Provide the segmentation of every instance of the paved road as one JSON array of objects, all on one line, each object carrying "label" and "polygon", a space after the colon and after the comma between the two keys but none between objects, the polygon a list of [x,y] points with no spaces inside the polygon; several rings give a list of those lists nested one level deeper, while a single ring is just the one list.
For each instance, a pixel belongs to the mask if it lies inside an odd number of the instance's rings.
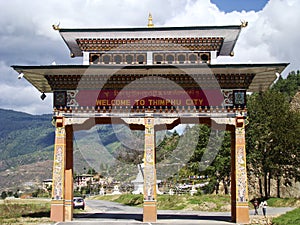
[{"label": "paved road", "polygon": [[[151,225],[152,223],[142,223],[143,209],[141,208],[126,206],[118,203],[105,201],[95,200],[86,200],[88,212],[80,214],[75,215],[74,221],[70,222],[56,223],[56,225],[99,225],[105,224],[106,225],[114,224],[117,225],[133,225],[137,224],[141,225],[144,224]],[[171,210],[158,210],[158,219],[156,225],[176,224],[187,225],[203,224],[210,225],[225,225],[234,224],[230,222],[230,212],[205,212],[193,211]],[[272,208],[268,207],[268,215],[276,215],[284,213],[293,209],[294,208]],[[250,215],[254,214],[254,210],[250,210]]]}]

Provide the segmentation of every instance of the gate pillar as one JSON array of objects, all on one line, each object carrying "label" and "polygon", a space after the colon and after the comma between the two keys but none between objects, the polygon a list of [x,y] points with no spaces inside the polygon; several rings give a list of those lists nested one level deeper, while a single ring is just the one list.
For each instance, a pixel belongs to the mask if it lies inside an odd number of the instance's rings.
[{"label": "gate pillar", "polygon": [[157,204],[156,183],[156,169],[155,165],[156,161],[155,150],[155,135],[154,122],[154,118],[148,118],[145,118],[145,134],[144,157],[144,194],[143,217],[143,222],[157,222]]},{"label": "gate pillar", "polygon": [[245,131],[245,121],[244,117],[236,117],[236,123],[234,132],[231,132],[231,182],[231,213],[232,221],[238,223],[245,224],[249,224],[249,217],[248,194],[247,177],[246,164]]},{"label": "gate pillar", "polygon": [[66,161],[65,168],[65,200],[64,209],[65,217],[65,221],[71,221],[73,218],[73,130],[71,125],[69,125],[65,127],[66,133],[66,158],[65,163]]},{"label": "gate pillar", "polygon": [[128,124],[143,125],[145,130],[144,153],[144,191],[143,218],[143,222],[149,222],[149,223],[157,221],[157,197],[156,182],[157,184],[156,175],[156,155],[155,150],[156,152],[155,145],[156,145],[155,138],[155,126],[163,126],[169,124],[174,124],[179,118],[154,118],[152,114],[149,113],[148,117],[142,118],[121,118],[124,122]]},{"label": "gate pillar", "polygon": [[51,207],[50,220],[54,221],[59,222],[65,221],[65,210],[64,206],[65,188],[65,170],[66,148],[66,132],[64,124],[64,117],[57,117],[55,126],[56,126],[55,134],[54,157],[53,166],[52,189],[52,196]]},{"label": "gate pillar", "polygon": [[54,153],[53,169],[52,186],[52,196],[51,207],[50,220],[58,222],[68,221],[72,220],[73,216],[73,130],[71,125],[65,126],[63,117],[56,117],[56,123]]}]

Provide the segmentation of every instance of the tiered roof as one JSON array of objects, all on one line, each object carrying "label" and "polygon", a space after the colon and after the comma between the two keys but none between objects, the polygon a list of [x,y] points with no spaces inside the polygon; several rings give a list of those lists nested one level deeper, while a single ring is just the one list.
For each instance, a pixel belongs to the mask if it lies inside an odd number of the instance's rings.
[{"label": "tiered roof", "polygon": [[72,56],[77,57],[83,55],[83,51],[115,51],[122,50],[145,51],[161,50],[164,51],[188,49],[192,51],[196,50],[205,51],[217,51],[219,55],[227,56],[232,54],[233,49],[241,30],[241,26],[197,26],[193,27],[164,27],[142,28],[114,28],[92,29],[57,29],[69,48]]}]

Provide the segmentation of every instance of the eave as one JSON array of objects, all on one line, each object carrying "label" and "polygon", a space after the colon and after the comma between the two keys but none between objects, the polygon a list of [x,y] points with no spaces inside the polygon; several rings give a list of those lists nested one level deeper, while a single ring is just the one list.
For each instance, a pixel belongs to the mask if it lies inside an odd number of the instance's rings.
[{"label": "eave", "polygon": [[33,66],[12,65],[13,69],[20,73],[24,73],[24,78],[34,86],[41,92],[45,93],[49,93],[54,91],[48,81],[49,76],[60,76],[66,80],[72,77],[77,76],[83,77],[88,76],[105,76],[109,75],[128,76],[142,75],[145,76],[158,74],[162,74],[170,76],[190,75],[213,75],[217,77],[221,75],[225,76],[229,76],[243,74],[253,74],[253,78],[251,84],[247,87],[247,91],[254,92],[264,91],[269,88],[276,78],[276,73],[280,73],[290,64],[286,63],[270,63],[266,64],[219,64],[175,65],[132,65],[128,66],[114,65],[55,65]]}]

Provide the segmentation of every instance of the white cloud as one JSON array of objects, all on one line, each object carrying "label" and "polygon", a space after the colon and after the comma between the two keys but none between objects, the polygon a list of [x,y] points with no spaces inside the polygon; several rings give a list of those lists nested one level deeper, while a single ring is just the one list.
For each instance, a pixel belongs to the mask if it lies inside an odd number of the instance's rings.
[{"label": "white cloud", "polygon": [[300,39],[300,34],[298,30],[300,20],[300,16],[298,12],[300,9],[300,1],[288,0],[283,1],[279,0],[271,0],[262,11],[253,14],[253,12],[245,14],[245,18],[249,21],[249,25],[247,28],[243,29],[235,49],[235,57],[226,61],[234,61],[245,62],[249,61],[256,62],[289,62],[292,64],[284,71],[284,75],[287,75],[289,71],[299,69],[299,56],[300,46],[298,42]]},{"label": "white cloud", "polygon": [[[17,74],[11,70],[10,65],[14,64],[29,65],[51,64],[54,60],[58,64],[79,64],[81,59],[70,59],[68,50],[58,33],[52,30],[51,25],[60,22],[60,26],[65,28],[90,27],[123,27],[146,26],[148,13],[152,13],[155,26],[228,25],[235,25],[240,24],[240,20],[250,21],[248,27],[243,29],[235,48],[235,57],[224,57],[218,62],[292,62],[285,73],[299,68],[299,57],[300,47],[298,43],[300,36],[298,29],[300,18],[300,0],[270,0],[262,11],[238,12],[224,13],[208,0],[180,0],[176,1],[170,0],[165,1],[157,0],[116,0],[112,1],[98,0],[88,0],[84,1],[76,0],[51,0],[46,2],[35,0],[12,0],[0,2],[1,11],[0,18],[0,65],[1,85],[0,108],[7,108],[36,113],[51,113],[52,103],[49,98],[43,102],[39,99],[40,94],[25,80],[16,80]],[[20,97],[15,93],[25,93]],[[14,103],[9,105],[9,99]]]},{"label": "white cloud", "polygon": [[0,102],[1,108],[10,109],[17,111],[27,112],[31,114],[51,113],[52,109],[52,95],[47,96],[43,102],[40,98],[40,94],[34,87],[30,86],[23,87],[19,86],[12,86],[5,84],[0,84]]}]

